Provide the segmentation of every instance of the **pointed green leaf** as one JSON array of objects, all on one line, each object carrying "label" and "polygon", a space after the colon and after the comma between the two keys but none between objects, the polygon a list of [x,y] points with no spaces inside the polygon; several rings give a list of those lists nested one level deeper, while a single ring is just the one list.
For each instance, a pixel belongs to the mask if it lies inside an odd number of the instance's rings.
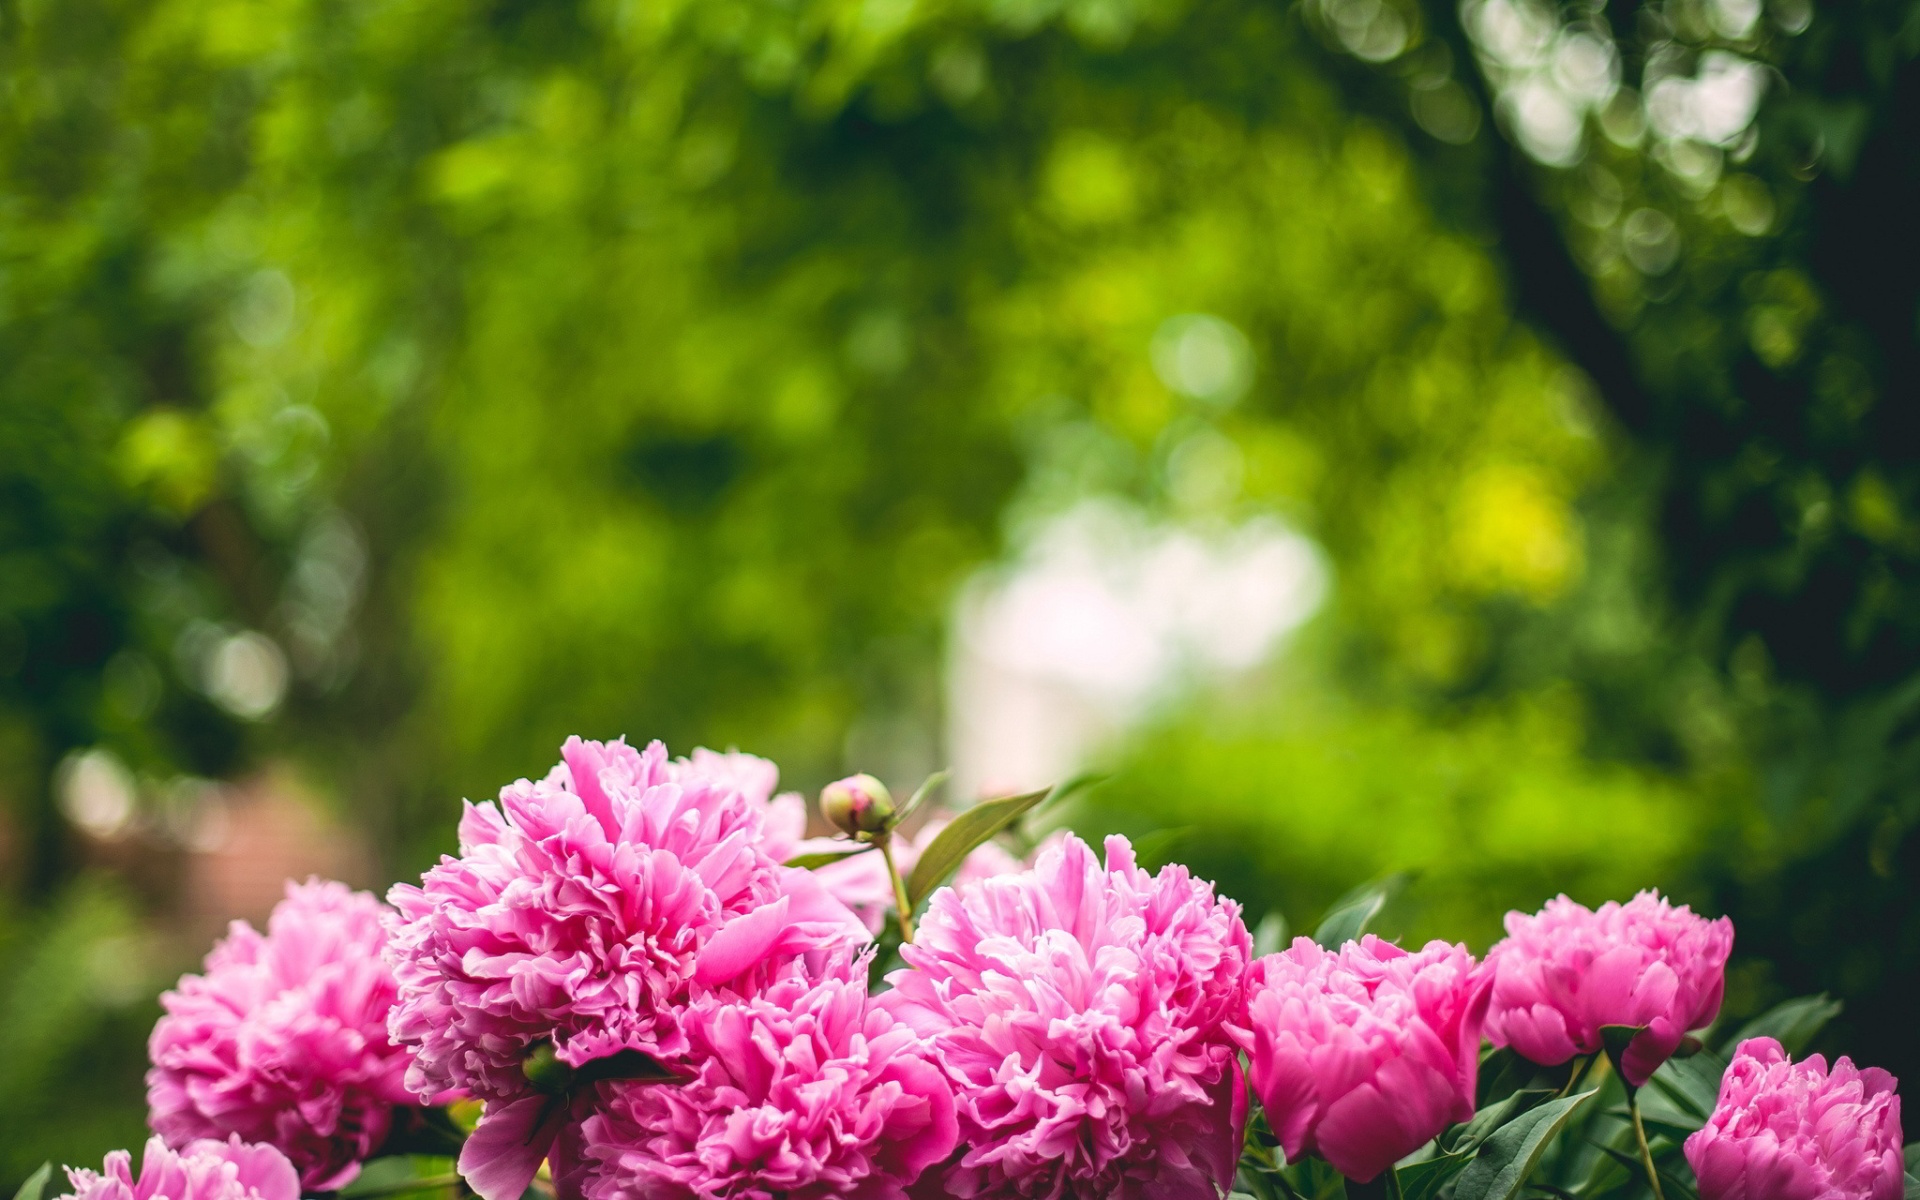
[{"label": "pointed green leaf", "polygon": [[1454,1192],[1454,1200],[1509,1200],[1518,1195],[1552,1139],[1562,1130],[1574,1112],[1596,1093],[1591,1091],[1550,1101],[1519,1115],[1485,1140],[1472,1161],[1460,1174]]},{"label": "pointed green leaf", "polygon": [[1920,1200],[1920,1178],[1911,1173],[1907,1173],[1904,1177],[1904,1200]]},{"label": "pointed green leaf", "polygon": [[1541,1089],[1521,1089],[1479,1110],[1471,1120],[1448,1131],[1442,1140],[1445,1148],[1452,1151],[1468,1152],[1476,1148],[1495,1132],[1520,1115],[1556,1095],[1553,1091]]},{"label": "pointed green leaf", "polygon": [[1018,795],[983,801],[960,813],[933,841],[920,856],[907,881],[908,901],[916,907],[957,869],[969,854],[1053,794],[1057,789],[1042,789]]},{"label": "pointed green leaf", "polygon": [[1289,926],[1285,916],[1278,908],[1268,911],[1253,931],[1253,952],[1257,958],[1280,951],[1289,944]]},{"label": "pointed green leaf", "polygon": [[1361,885],[1337,900],[1324,917],[1313,935],[1314,942],[1332,950],[1362,936],[1387,903],[1405,887],[1409,877],[1404,873],[1395,873],[1384,878]]},{"label": "pointed green leaf", "polygon": [[898,821],[903,822],[943,784],[951,777],[951,771],[944,769],[932,774],[919,786],[899,813]]},{"label": "pointed green leaf", "polygon": [[43,1162],[23,1183],[15,1193],[14,1200],[40,1200],[51,1177],[53,1168],[51,1162]]},{"label": "pointed green leaf", "polygon": [[871,845],[852,848],[844,851],[830,851],[798,855],[786,861],[784,866],[812,870],[874,849]]},{"label": "pointed green leaf", "polygon": [[1757,1037],[1771,1037],[1780,1042],[1790,1055],[1800,1055],[1818,1034],[1842,1009],[1842,1003],[1822,993],[1785,1001],[1750,1021],[1723,1045],[1729,1053],[1742,1041]]},{"label": "pointed green leaf", "polygon": [[1194,826],[1180,826],[1152,831],[1132,840],[1136,858],[1144,864],[1161,864],[1178,861],[1179,847],[1196,831]]},{"label": "pointed green leaf", "polygon": [[1540,1076],[1541,1068],[1519,1056],[1509,1048],[1489,1048],[1482,1054],[1479,1068],[1478,1107],[1485,1107],[1496,1101],[1534,1084]]},{"label": "pointed green leaf", "polygon": [[632,1081],[646,1083],[685,1083],[691,1074],[685,1069],[668,1064],[645,1053],[634,1049],[623,1049],[608,1057],[593,1060],[579,1067],[574,1077],[575,1084],[582,1087],[600,1081]]},{"label": "pointed green leaf", "polygon": [[1623,1058],[1633,1040],[1645,1030],[1646,1026],[1612,1025],[1602,1025],[1600,1031],[1604,1048],[1608,1059],[1630,1097],[1639,1089],[1628,1082],[1623,1067]]},{"label": "pointed green leaf", "polygon": [[1436,1200],[1444,1186],[1458,1175],[1472,1159],[1472,1154],[1463,1151],[1438,1155],[1432,1158],[1394,1169],[1402,1200]]},{"label": "pointed green leaf", "polygon": [[1703,1124],[1717,1104],[1720,1083],[1727,1066],[1727,1060],[1714,1051],[1704,1051],[1687,1059],[1670,1059],[1655,1072],[1650,1081],[1652,1090],[1677,1109]]}]

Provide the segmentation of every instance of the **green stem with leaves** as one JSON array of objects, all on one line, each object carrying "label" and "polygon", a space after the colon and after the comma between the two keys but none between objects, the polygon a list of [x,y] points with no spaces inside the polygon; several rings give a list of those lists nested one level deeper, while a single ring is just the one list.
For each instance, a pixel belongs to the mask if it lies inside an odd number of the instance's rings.
[{"label": "green stem with leaves", "polygon": [[1665,1200],[1657,1169],[1655,1165],[1637,1101],[1637,1089],[1629,1087],[1627,1091],[1628,1107],[1640,1157],[1645,1169],[1655,1200]]},{"label": "green stem with leaves", "polygon": [[912,943],[914,934],[910,905],[906,885],[892,854],[890,833],[876,838],[874,843],[880,851],[893,887],[902,939],[903,943]]}]

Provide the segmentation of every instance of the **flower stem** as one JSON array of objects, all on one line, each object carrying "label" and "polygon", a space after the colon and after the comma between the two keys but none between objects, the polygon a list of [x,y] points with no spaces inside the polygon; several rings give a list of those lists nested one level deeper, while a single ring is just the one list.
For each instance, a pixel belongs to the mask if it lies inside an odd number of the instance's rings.
[{"label": "flower stem", "polygon": [[1628,1092],[1628,1106],[1640,1156],[1646,1171],[1655,1200],[1664,1200],[1664,1195],[1650,1148],[1637,1102],[1636,1090],[1630,1088]]},{"label": "flower stem", "polygon": [[914,934],[910,906],[904,881],[898,869],[891,851],[891,835],[883,835],[875,840],[889,874],[894,892],[899,923],[903,942],[912,943]]}]

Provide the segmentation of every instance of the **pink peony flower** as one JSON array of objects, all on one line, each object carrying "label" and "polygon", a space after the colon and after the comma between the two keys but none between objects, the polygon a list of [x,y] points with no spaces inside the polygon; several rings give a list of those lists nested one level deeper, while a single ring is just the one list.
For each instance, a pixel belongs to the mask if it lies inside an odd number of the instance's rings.
[{"label": "pink peony flower", "polygon": [[[870,850],[815,869],[815,875],[828,891],[862,918],[870,932],[878,935],[895,904],[894,891],[883,860],[877,851]],[[990,842],[977,847],[962,863],[952,882],[960,888],[986,878],[1015,873],[1023,869],[1020,861],[999,845]],[[895,863],[904,876],[910,874],[922,854],[951,820],[941,819],[928,822],[912,839],[895,835],[892,846]],[[844,850],[851,847],[845,839],[821,839],[820,850]]]},{"label": "pink peony flower", "polygon": [[675,760],[668,765],[669,778],[680,784],[702,779],[713,786],[735,789],[754,807],[762,812],[763,830],[760,848],[769,858],[782,863],[801,852],[806,836],[807,815],[804,797],[798,792],[775,793],[779,776],[778,766],[769,760],[738,751],[719,752],[697,747],[689,757]]},{"label": "pink peony flower", "polygon": [[122,1149],[107,1154],[102,1172],[69,1168],[67,1174],[73,1191],[62,1200],[299,1200],[301,1183],[290,1161],[270,1145],[247,1145],[236,1135],[224,1142],[211,1140],[194,1141],[178,1152],[169,1149],[158,1135],[147,1142],[138,1180],[132,1176],[130,1154]]},{"label": "pink peony flower", "polygon": [[574,1068],[630,1050],[664,1060],[682,1057],[690,1047],[680,1019],[694,999],[717,988],[753,992],[806,955],[865,943],[866,929],[805,871],[784,867],[762,850],[765,805],[732,781],[692,764],[670,764],[659,742],[638,753],[621,741],[603,744],[572,738],[563,747],[563,762],[539,782],[520,781],[502,790],[499,804],[468,805],[461,823],[461,853],[427,872],[420,887],[397,885],[389,895],[396,908],[388,950],[401,990],[389,1024],[395,1041],[418,1051],[407,1083],[419,1095],[458,1087],[487,1102],[482,1121],[462,1152],[461,1171],[484,1200],[516,1200],[553,1144],[580,1114],[531,1089],[521,1065],[529,1050],[549,1041],[559,1062]]},{"label": "pink peony flower", "polygon": [[1821,1055],[1790,1063],[1780,1043],[1768,1037],[1742,1042],[1723,1078],[1717,1107],[1705,1126],[1688,1137],[1683,1149],[1697,1176],[1701,1200],[1898,1200],[1905,1194],[1900,1105],[1893,1076],[1875,1067],[1860,1071],[1844,1056],[1829,1070]]},{"label": "pink peony flower", "polygon": [[389,1040],[387,1022],[397,991],[392,973],[382,961],[384,904],[335,882],[312,881],[288,888],[271,915],[266,936],[238,920],[205,959],[205,975],[187,975],[160,999],[166,1011],[150,1035],[147,1083],[151,1127],[172,1147],[231,1134],[279,1148],[294,1164],[308,1190],[334,1190],[354,1178],[361,1162],[386,1141],[396,1106],[413,1102],[404,1082],[409,1056]]},{"label": "pink peony flower", "polygon": [[684,1019],[698,1076],[684,1085],[607,1084],[607,1098],[584,1126],[587,1200],[825,1200],[830,1197],[904,1200],[906,1185],[951,1154],[957,1135],[952,1092],[944,1073],[928,1061],[927,1046],[867,997],[867,958],[840,957],[816,978],[789,976],[752,1000],[706,1000]]},{"label": "pink peony flower", "polygon": [[1107,838],[1105,869],[1085,843],[1069,835],[1030,871],[936,892],[915,943],[902,949],[909,968],[890,975],[894,987],[879,1003],[924,1038],[955,1088],[961,1152],[947,1167],[922,1181],[958,1197],[1214,1199],[1229,1186],[1239,1152],[1243,1107],[1237,1056],[1225,1024],[1240,1009],[1251,944],[1237,906],[1176,865],[1150,876],[1136,866],[1126,838]]},{"label": "pink peony flower", "polygon": [[1734,931],[1730,919],[1706,920],[1683,906],[1675,908],[1653,891],[1641,892],[1625,905],[1608,901],[1596,913],[1562,895],[1550,901],[1537,916],[1510,912],[1505,922],[1509,935],[1487,954],[1497,976],[1486,1027],[1490,1039],[1539,1064],[1554,1065],[1604,1049],[1600,1028],[1607,1025],[1646,1026],[1623,1055],[1624,1074],[1633,1086],[1642,1086],[1691,1031],[1706,1027],[1718,1013]]},{"label": "pink peony flower", "polygon": [[1235,1035],[1249,1055],[1251,1084],[1290,1162],[1315,1152],[1352,1180],[1366,1183],[1453,1124],[1473,1117],[1481,1031],[1492,976],[1461,946],[1435,941],[1413,953],[1369,935],[1331,952],[1302,936],[1288,950],[1259,959],[1251,972],[1245,1029]]}]

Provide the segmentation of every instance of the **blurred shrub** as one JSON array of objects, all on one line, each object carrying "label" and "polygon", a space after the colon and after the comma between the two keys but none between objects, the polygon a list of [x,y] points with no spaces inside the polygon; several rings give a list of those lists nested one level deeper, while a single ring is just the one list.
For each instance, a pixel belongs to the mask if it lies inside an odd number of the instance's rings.
[{"label": "blurred shrub", "polygon": [[0,1124],[8,1131],[0,1140],[0,1179],[18,1182],[42,1162],[95,1164],[105,1148],[140,1145],[145,1137],[144,1075],[146,1036],[159,1012],[153,1001],[158,963],[151,937],[140,930],[129,902],[113,884],[98,878],[83,878],[66,887],[43,913],[0,912]]},{"label": "blurred shrub", "polygon": [[1559,693],[1427,719],[1404,711],[1310,701],[1235,710],[1214,704],[1148,736],[1114,763],[1114,775],[1077,816],[1093,832],[1110,825],[1149,839],[1155,859],[1185,863],[1244,903],[1253,917],[1278,909],[1296,931],[1309,932],[1329,904],[1358,881],[1406,871],[1411,882],[1395,914],[1397,931],[1413,938],[1466,939],[1482,951],[1501,935],[1501,917],[1510,907],[1531,910],[1563,891],[1590,905],[1683,880],[1716,819],[1702,799],[1661,773],[1625,764],[1597,765],[1583,752],[1583,723],[1571,695]]}]

